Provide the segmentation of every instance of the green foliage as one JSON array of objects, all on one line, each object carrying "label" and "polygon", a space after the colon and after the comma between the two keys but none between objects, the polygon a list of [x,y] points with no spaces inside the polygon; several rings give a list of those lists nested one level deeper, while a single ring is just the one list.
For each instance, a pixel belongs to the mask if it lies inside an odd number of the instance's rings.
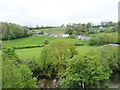
[{"label": "green foliage", "polygon": [[24,64],[20,64],[19,66],[16,66],[13,61],[5,61],[3,62],[2,73],[2,87],[5,88],[32,88],[36,87],[36,80],[35,76],[33,79],[32,74],[32,73],[28,67]]},{"label": "green foliage", "polygon": [[[0,57],[0,89],[2,89],[2,58]],[[0,55],[1,57],[2,52],[0,50]]]},{"label": "green foliage", "polygon": [[64,34],[66,30],[66,27],[55,27],[53,28],[47,28],[39,29],[35,29],[31,30],[34,32],[38,32],[42,34],[43,33],[58,34]]},{"label": "green foliage", "polygon": [[91,25],[88,25],[91,23],[86,24],[82,24],[78,23],[79,24],[68,24],[67,27],[66,33],[71,35],[72,34],[76,34],[77,35],[81,34],[85,34],[87,31],[89,27],[90,29]]},{"label": "green foliage", "polygon": [[[40,55],[43,48],[44,47],[40,47],[38,48],[33,48],[19,49],[15,50],[15,51],[19,58],[26,61],[27,62],[31,61],[30,62],[33,60],[34,63],[34,59],[38,58]],[[76,46],[76,51],[77,49],[78,53],[83,55],[88,52],[89,54],[89,51],[95,51],[100,47],[98,46],[87,46],[83,45],[81,46]],[[72,41],[70,42],[74,42],[74,40],[70,40],[69,42]],[[80,45],[79,42],[78,45]],[[75,43],[77,43],[76,41]],[[32,51],[32,52],[31,53],[31,51]],[[28,56],[29,56],[29,57],[28,58]]]},{"label": "green foliage", "polygon": [[113,43],[119,43],[118,38],[118,33],[100,33],[102,34],[98,34],[90,39],[89,39],[88,43],[89,41],[89,45],[101,45]]},{"label": "green foliage", "polygon": [[48,44],[50,42],[46,39],[45,38],[44,44]]},{"label": "green foliage", "polygon": [[120,47],[112,46],[102,46],[102,47],[98,49],[99,58],[100,58],[102,65],[105,67],[106,71],[107,69],[111,71],[117,68],[118,68],[118,64],[119,60],[118,55],[118,48]]},{"label": "green foliage", "polygon": [[56,39],[58,39],[54,37],[50,37],[44,36],[46,37],[40,36],[31,36],[29,37],[23,38],[12,40],[3,41],[2,44],[3,42],[3,48],[12,47],[18,47],[16,48],[21,47],[29,47],[32,46],[30,47],[34,46],[32,47],[37,46],[44,45],[44,41],[47,40],[50,42],[51,41]]},{"label": "green foliage", "polygon": [[67,29],[65,33],[69,34],[70,35],[74,33],[74,29],[73,29],[72,25],[68,24],[67,27]]},{"label": "green foliage", "polygon": [[66,33],[71,35],[72,34],[81,35],[79,34],[84,35],[92,35],[97,33],[101,33],[105,32],[109,33],[118,32],[118,30],[117,25],[118,27],[117,23],[115,23],[111,21],[107,22],[101,22],[101,25],[94,25],[91,23],[83,24],[85,23],[81,24],[81,23],[76,24],[76,23],[65,25],[67,26],[66,29]]},{"label": "green foliage", "polygon": [[[54,40],[61,39],[61,38],[50,37],[46,36],[42,37],[44,36],[32,36],[30,37],[22,38],[13,40],[9,40],[5,41],[2,42],[3,46],[1,47],[5,48],[10,47],[15,47],[13,48],[18,49],[29,48],[40,47],[44,46],[44,43],[46,39],[49,43],[50,42]],[[69,43],[74,45],[77,44],[85,44],[85,42],[84,41],[71,38],[62,38],[62,39],[67,41]]]},{"label": "green foliage", "polygon": [[[100,81],[106,80],[109,79],[109,73],[104,72],[104,69],[100,62],[98,58],[94,56],[93,57],[91,56],[84,56],[86,55],[82,56],[78,55],[76,56],[71,60],[68,62],[67,68],[65,74],[65,78],[63,78],[60,84],[62,88],[81,88],[79,87],[87,88],[99,87],[100,85]],[[84,84],[84,87],[83,86]]]},{"label": "green foliage", "polygon": [[76,38],[76,35],[75,34],[71,34],[70,37],[71,38]]},{"label": "green foliage", "polygon": [[[22,62],[18,62],[19,60],[15,53],[15,52],[13,48],[6,48],[8,49],[4,49],[2,52],[2,62],[3,60],[2,65],[2,84],[3,88],[32,88],[36,87],[36,78],[34,78],[32,77],[32,73],[28,67],[24,64]],[[16,62],[17,60],[17,64]]]},{"label": "green foliage", "polygon": [[30,59],[23,60],[23,63],[27,65],[33,73],[36,73],[40,70],[39,65],[36,59],[34,58]]},{"label": "green foliage", "polygon": [[56,75],[60,76],[64,73],[66,66],[67,61],[71,58],[76,54],[75,48],[74,46],[69,44],[62,40],[56,40],[52,42],[51,43],[44,47],[41,53],[41,55],[39,59],[40,66],[42,71],[44,75],[51,77],[52,74],[58,74]]},{"label": "green foliage", "polygon": [[22,78],[20,72],[20,71],[15,65],[12,61],[5,61],[3,62],[2,73],[2,87],[5,88],[22,88],[23,87]]},{"label": "green foliage", "polygon": [[2,60],[17,60],[18,58],[18,56],[16,54],[14,49],[12,48],[5,48],[7,49],[2,49]]},{"label": "green foliage", "polygon": [[21,76],[23,80],[22,79],[23,87],[26,88],[35,88],[36,87],[36,83],[37,79],[35,76],[33,79],[32,74],[32,73],[28,67],[24,64],[20,64],[19,66],[20,72],[22,76]]},{"label": "green foliage", "polygon": [[0,22],[0,23],[2,27],[1,26],[2,30],[2,38],[0,39],[5,40],[7,40],[19,38],[29,36],[30,34],[29,32],[28,34],[28,29],[24,27],[22,27],[18,25],[11,23]]}]

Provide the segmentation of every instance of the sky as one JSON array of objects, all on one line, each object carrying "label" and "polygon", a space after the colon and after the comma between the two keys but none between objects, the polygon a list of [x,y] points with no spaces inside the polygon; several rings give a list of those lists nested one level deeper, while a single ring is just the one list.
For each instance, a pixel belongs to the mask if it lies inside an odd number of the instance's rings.
[{"label": "sky", "polygon": [[35,25],[42,26],[59,26],[63,24],[76,23],[86,23],[91,22],[97,24],[101,22],[102,21],[110,21],[117,22],[118,20],[118,4],[119,0],[0,0],[0,22],[9,22],[19,24],[25,26],[37,26]]}]

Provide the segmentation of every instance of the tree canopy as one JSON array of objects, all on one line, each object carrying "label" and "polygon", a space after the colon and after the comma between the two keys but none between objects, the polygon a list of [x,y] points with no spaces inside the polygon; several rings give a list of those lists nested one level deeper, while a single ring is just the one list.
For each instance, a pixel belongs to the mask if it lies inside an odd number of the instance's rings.
[{"label": "tree canopy", "polygon": [[104,72],[104,69],[98,58],[94,56],[80,56],[78,55],[76,56],[71,60],[68,62],[67,68],[65,74],[65,78],[63,78],[63,80],[61,82],[61,87],[64,88],[87,88],[100,87],[100,82],[104,80],[108,80],[109,78],[109,73]]},{"label": "tree canopy", "polygon": [[41,55],[39,59],[40,66],[43,73],[45,75],[50,77],[53,73],[58,75],[58,76],[63,74],[63,73],[65,70],[67,61],[71,58],[77,53],[75,49],[75,46],[71,45],[66,42],[62,40],[56,40],[52,42],[51,43],[44,47],[41,53]]},{"label": "tree canopy", "polygon": [[35,88],[36,86],[36,78],[32,76],[32,72],[30,70],[28,66],[23,63],[19,62],[16,64],[16,62],[14,61],[19,60],[16,55],[14,49],[10,48],[8,48],[2,51],[2,87],[5,88]]},{"label": "tree canopy", "polygon": [[1,36],[0,39],[5,40],[15,39],[23,37],[26,37],[30,35],[30,33],[29,33],[27,28],[25,27],[23,27],[19,25],[12,23],[0,22],[1,25],[0,26],[1,30],[2,28],[0,35]]}]

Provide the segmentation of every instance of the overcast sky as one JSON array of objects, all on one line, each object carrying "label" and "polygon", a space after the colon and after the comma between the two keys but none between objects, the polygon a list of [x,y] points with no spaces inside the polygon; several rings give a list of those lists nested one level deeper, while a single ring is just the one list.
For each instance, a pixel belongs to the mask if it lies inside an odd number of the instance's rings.
[{"label": "overcast sky", "polygon": [[9,22],[16,23],[22,25],[26,25],[30,26],[30,25],[34,26],[39,25],[39,26],[44,25],[42,26],[51,25],[58,25],[72,23],[84,23],[91,22],[98,23],[102,21],[112,21],[117,22],[118,20],[118,4],[119,0],[0,0],[0,22]]}]

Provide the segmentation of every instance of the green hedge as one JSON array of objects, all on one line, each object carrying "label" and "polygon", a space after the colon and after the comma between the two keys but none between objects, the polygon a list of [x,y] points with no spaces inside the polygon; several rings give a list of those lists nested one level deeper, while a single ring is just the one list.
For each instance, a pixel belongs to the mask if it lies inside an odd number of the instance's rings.
[{"label": "green hedge", "polygon": [[[12,47],[15,49],[21,49],[30,48],[43,47],[46,45],[44,43],[43,45],[39,45],[31,46],[33,45],[29,46],[25,46],[17,47]],[[1,48],[4,49],[6,48]]]}]

